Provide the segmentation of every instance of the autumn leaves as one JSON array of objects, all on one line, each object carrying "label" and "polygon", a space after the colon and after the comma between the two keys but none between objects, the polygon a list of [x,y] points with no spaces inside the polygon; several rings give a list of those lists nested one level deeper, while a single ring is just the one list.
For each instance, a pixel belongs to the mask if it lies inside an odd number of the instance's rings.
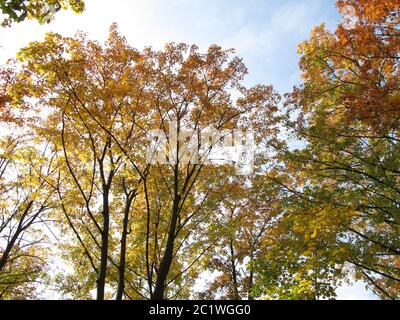
[{"label": "autumn leaves", "polygon": [[[305,195],[314,201],[313,209],[318,208],[324,212],[329,203],[330,218],[334,218],[338,209],[343,212],[332,221],[330,231],[336,229],[341,236],[334,241],[336,248],[330,253],[343,252],[331,259],[337,263],[340,259],[355,266],[356,278],[365,280],[381,298],[398,299],[398,279],[399,214],[397,206],[398,180],[398,113],[400,104],[399,85],[399,1],[372,1],[337,1],[340,10],[352,5],[354,15],[352,27],[339,25],[334,33],[328,32],[324,26],[315,27],[310,39],[300,45],[301,59],[300,66],[303,72],[304,85],[294,91],[289,112],[300,109],[300,115],[297,120],[289,124],[296,136],[308,146],[292,154],[295,173],[301,183]],[[326,248],[327,242],[321,242],[322,248]]]},{"label": "autumn leaves", "polygon": [[[242,83],[247,71],[241,59],[215,45],[202,54],[197,47],[171,43],[159,52],[146,47],[142,52],[130,46],[114,24],[105,45],[89,40],[81,33],[69,38],[50,32],[43,41],[31,43],[18,53],[18,59],[1,70],[0,119],[6,131],[1,139],[0,218],[0,298],[35,297],[35,280],[57,284],[60,295],[77,299],[172,299],[192,297],[202,299],[315,299],[335,297],[335,288],[348,279],[362,279],[381,299],[399,298],[400,266],[399,251],[400,211],[398,203],[399,185],[399,25],[400,2],[396,1],[337,1],[339,9],[353,7],[349,12],[353,25],[339,24],[334,33],[322,26],[316,27],[308,40],[299,46],[303,84],[281,99],[271,86],[262,85],[246,88]],[[181,155],[184,144],[177,139],[167,141],[172,150],[167,161],[148,161],[147,154],[152,129],[168,133],[171,121],[178,135],[190,130],[199,136],[210,128],[223,132],[253,128],[255,149],[253,174],[239,176],[230,162],[214,166],[202,161],[183,161]],[[42,240],[62,253],[60,268],[69,266],[69,271],[47,277],[49,260]],[[201,290],[194,291],[196,280],[205,275],[209,276]]]},{"label": "autumn leaves", "polygon": [[[124,297],[161,299],[185,296],[200,269],[195,268],[219,239],[212,239],[207,231],[212,225],[211,215],[218,210],[223,214],[222,201],[229,193],[229,185],[238,179],[231,163],[215,167],[206,164],[206,160],[186,161],[179,156],[183,144],[177,139],[167,141],[175,152],[173,161],[149,163],[146,158],[149,133],[155,129],[168,131],[170,122],[174,123],[177,136],[189,129],[200,134],[209,129],[232,131],[252,123],[258,132],[253,138],[265,144],[267,139],[276,139],[277,130],[271,130],[278,123],[275,116],[277,97],[270,87],[258,86],[247,90],[240,83],[247,71],[241,60],[217,46],[211,46],[206,54],[199,53],[196,47],[183,44],[170,44],[162,51],[156,52],[149,49],[139,52],[128,44],[113,25],[106,46],[88,40],[81,34],[74,38],[65,38],[56,34],[48,34],[44,42],[31,43],[18,54],[17,72],[9,105],[29,104],[30,111],[43,112],[41,117],[30,119],[29,133],[38,145],[48,145],[47,154],[54,162],[49,174],[42,177],[53,194],[55,224],[68,235],[60,243],[75,271],[62,281],[65,293],[78,298],[89,297],[91,289],[95,287],[97,299],[109,298],[115,294],[117,299]],[[232,89],[242,96],[237,104],[232,103]]]}]

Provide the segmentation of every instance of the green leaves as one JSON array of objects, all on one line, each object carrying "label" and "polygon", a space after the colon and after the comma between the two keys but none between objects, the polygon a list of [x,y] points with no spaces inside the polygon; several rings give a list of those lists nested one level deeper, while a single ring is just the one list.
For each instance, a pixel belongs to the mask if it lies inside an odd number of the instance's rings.
[{"label": "green leaves", "polygon": [[[114,23],[105,44],[92,41],[82,32],[71,38],[49,32],[43,41],[31,43],[19,52],[17,61],[0,70],[0,122],[17,135],[0,138],[0,237],[0,292],[0,298],[34,297],[36,287],[32,283],[39,280],[53,281],[51,276],[43,277],[48,259],[41,243],[43,229],[60,238],[51,244],[61,252],[62,263],[71,268],[68,274],[57,274],[55,281],[64,297],[79,299],[104,299],[172,299],[196,297],[202,299],[335,299],[335,289],[350,276],[349,264],[355,271],[354,279],[363,279],[382,299],[400,298],[400,207],[399,64],[399,1],[338,0],[338,8],[355,7],[350,14],[354,24],[350,26],[344,20],[333,33],[323,25],[317,26],[299,48],[303,84],[287,95],[283,108],[278,107],[281,98],[270,85],[256,85],[248,89],[242,84],[247,71],[242,59],[214,44],[205,52],[183,43],[169,43],[161,50],[145,49],[140,51],[130,46]],[[235,175],[232,158],[217,167],[204,158],[184,162],[179,155],[184,139],[168,139],[161,152],[173,151],[151,163],[146,157],[153,129],[168,134],[168,122],[174,122],[177,134],[189,128],[200,134],[212,128],[233,134],[234,129],[252,128],[257,148],[254,172],[246,176]],[[5,24],[31,19],[46,22],[50,13],[69,8],[78,12],[84,10],[83,1],[1,1],[1,8],[8,16]],[[201,292],[194,292],[196,282],[205,272],[209,278]]]},{"label": "green leaves", "polygon": [[8,27],[12,25],[12,23],[18,23],[23,21],[26,19],[34,19],[41,23],[49,23],[54,18],[53,15],[62,9],[72,9],[75,13],[80,13],[84,11],[85,7],[83,0],[41,0],[37,1],[19,0],[0,0],[0,8],[6,17],[2,23],[2,27]]},{"label": "green leaves", "polygon": [[[398,96],[391,86],[399,81],[398,70],[391,68],[399,52],[395,37],[388,26],[399,25],[398,16],[390,14],[399,10],[397,1],[382,7],[375,1],[337,1],[340,9],[352,4],[357,19],[353,27],[349,28],[339,25],[335,33],[330,33],[321,25],[312,32],[310,40],[303,43],[300,48],[302,56],[300,64],[303,72],[304,85],[292,94],[289,109],[300,113],[297,122],[288,122],[297,138],[305,142],[303,150],[288,153],[286,161],[290,163],[299,184],[296,188],[302,197],[306,196],[314,208],[325,206],[327,213],[322,221],[302,219],[299,232],[303,232],[302,225],[311,230],[306,243],[313,243],[318,235],[325,223],[333,234],[333,247],[322,255],[337,263],[348,261],[360,271],[361,276],[383,299],[398,297],[398,283],[391,278],[399,273],[392,267],[386,270],[386,265],[396,265],[398,258],[395,249],[398,245],[398,202],[399,180],[397,167],[400,156],[398,152],[398,136],[399,132],[397,110],[392,103]],[[340,208],[348,212],[341,219]],[[323,236],[325,242],[330,243],[328,233]],[[295,223],[289,229],[296,231]],[[385,53],[380,50],[386,46]]]}]

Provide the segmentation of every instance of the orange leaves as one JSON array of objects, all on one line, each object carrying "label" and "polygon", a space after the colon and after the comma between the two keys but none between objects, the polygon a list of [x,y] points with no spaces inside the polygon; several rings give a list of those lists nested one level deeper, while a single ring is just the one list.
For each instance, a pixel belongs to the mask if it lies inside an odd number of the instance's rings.
[{"label": "orange leaves", "polygon": [[[249,128],[255,130],[256,142],[264,144],[259,155],[261,166],[273,161],[274,154],[267,142],[277,140],[279,96],[271,86],[261,85],[246,89],[241,83],[247,71],[243,61],[234,55],[234,51],[213,45],[205,52],[200,52],[198,47],[180,43],[170,43],[158,51],[149,48],[139,51],[130,46],[114,24],[110,29],[109,37],[105,44],[88,40],[82,32],[71,38],[49,32],[43,42],[33,42],[19,52],[19,64],[15,66],[20,81],[13,85],[14,105],[33,98],[36,107],[47,110],[42,119],[33,126],[38,140],[46,141],[55,155],[59,176],[55,184],[63,205],[62,211],[78,227],[77,232],[90,237],[90,233],[97,234],[96,225],[104,212],[99,206],[103,195],[112,193],[107,205],[114,224],[119,226],[121,211],[133,217],[131,241],[135,241],[133,251],[129,251],[130,259],[141,261],[138,270],[160,284],[178,275],[183,266],[191,264],[191,259],[204,254],[221,234],[212,239],[207,232],[227,195],[242,208],[242,216],[229,222],[222,232],[231,235],[236,224],[245,230],[236,254],[244,256],[249,245],[255,253],[255,243],[243,243],[255,237],[260,242],[271,215],[277,214],[276,193],[272,197],[267,190],[252,195],[245,187],[254,178],[244,179],[229,189],[228,184],[234,180],[235,154],[217,150],[219,146]],[[219,139],[217,147],[210,144],[210,149],[229,164],[211,165],[208,156],[211,152],[204,150],[201,159],[188,162],[175,155],[182,151],[182,136],[186,131],[200,136],[210,131],[211,138]],[[152,164],[146,156],[150,148],[149,135],[156,130],[168,133],[169,122],[173,122],[180,137],[175,140],[170,133],[167,143],[159,148],[168,155]],[[132,212],[124,211],[121,204],[126,195],[126,185],[135,189],[135,207]],[[156,268],[164,259],[169,265],[161,279]],[[204,149],[204,141],[196,138],[194,142],[196,149]],[[244,138],[238,137],[236,146],[247,144]],[[264,190],[263,180],[257,189]],[[245,263],[241,256],[238,261]]]},{"label": "orange leaves", "polygon": [[400,5],[400,0],[383,0],[385,1],[377,0],[338,0],[337,5],[340,11],[342,12],[346,11],[351,14],[355,16],[359,19],[359,22],[377,23],[381,23],[386,22],[388,18],[391,19],[399,19],[398,12]]},{"label": "orange leaves", "polygon": [[348,23],[345,18],[333,34],[327,31],[323,25],[314,29],[309,40],[303,43],[299,49],[302,54],[301,63],[302,74],[307,90],[303,92],[303,102],[315,100],[334,99],[337,107],[343,109],[346,121],[359,120],[375,131],[384,130],[400,113],[400,101],[397,93],[400,83],[400,71],[398,61],[400,46],[398,39],[400,35],[399,26],[400,1],[382,1],[370,0],[360,1],[344,0],[337,2],[338,8],[352,18],[352,23]]},{"label": "orange leaves", "polygon": [[10,110],[7,110],[9,101],[10,101],[10,98],[7,92],[7,84],[9,83],[10,79],[10,75],[8,71],[4,69],[0,70],[0,82],[1,80],[0,87],[0,117],[4,119],[4,118],[7,119],[8,118],[10,114]]},{"label": "orange leaves", "polygon": [[294,172],[303,195],[302,199],[311,199],[316,206],[304,212],[297,222],[292,214],[293,230],[304,236],[304,242],[310,250],[306,250],[307,256],[316,248],[310,246],[323,239],[323,244],[331,248],[321,255],[335,263],[342,259],[359,260],[367,266],[363,271],[367,276],[363,278],[369,281],[368,272],[375,269],[391,274],[390,268],[386,272],[386,263],[380,262],[380,253],[397,242],[398,234],[396,198],[397,192],[398,143],[400,107],[400,71],[399,58],[400,54],[399,29],[400,1],[356,0],[338,0],[337,5],[346,16],[333,34],[321,26],[314,29],[309,40],[303,43],[300,48],[304,84],[289,95],[287,104],[295,107],[287,112],[289,118],[294,111],[296,119],[288,122],[297,138],[302,139],[304,148],[289,154],[288,161],[294,160],[295,167],[287,165],[286,169]]},{"label": "orange leaves", "polygon": [[[11,66],[5,67],[0,67],[0,121],[4,124],[13,125],[17,125],[22,126],[24,119],[21,114],[21,111],[26,111],[27,106],[22,100],[15,109],[13,106],[13,100],[17,99],[19,98],[15,96],[17,93],[22,94],[27,91],[21,86],[19,86],[19,80],[16,74],[11,68]],[[15,87],[16,85],[19,87],[17,91],[11,89],[11,87]]]}]

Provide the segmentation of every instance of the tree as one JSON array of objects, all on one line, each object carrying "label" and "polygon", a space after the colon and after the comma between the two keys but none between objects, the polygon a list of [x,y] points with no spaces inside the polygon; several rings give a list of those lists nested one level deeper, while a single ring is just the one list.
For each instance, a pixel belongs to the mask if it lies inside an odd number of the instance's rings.
[{"label": "tree", "polygon": [[300,45],[302,57],[300,64],[303,74],[304,84],[289,96],[289,106],[288,124],[296,138],[304,144],[303,149],[287,153],[287,163],[297,174],[302,182],[293,190],[320,206],[319,192],[303,193],[312,185],[314,190],[323,186],[325,194],[323,201],[337,208],[348,208],[353,211],[350,225],[347,220],[333,222],[332,228],[347,229],[345,237],[336,238],[338,246],[347,247],[346,260],[355,267],[357,277],[366,281],[381,298],[397,298],[399,279],[398,258],[399,236],[398,190],[398,146],[399,66],[399,1],[374,1],[337,1],[338,7],[348,15],[332,34],[323,25],[314,29],[309,40]]},{"label": "tree", "polygon": [[75,13],[80,13],[84,11],[85,7],[83,0],[41,0],[37,1],[19,0],[0,0],[0,6],[2,13],[7,16],[2,23],[2,27],[9,26],[14,22],[21,22],[28,18],[29,19],[34,19],[42,23],[49,23],[53,18],[53,14],[63,9],[72,9]]},{"label": "tree", "polygon": [[46,156],[46,145],[39,149],[34,148],[36,142],[32,132],[22,130],[23,126],[35,118],[25,115],[26,107],[22,102],[18,108],[12,108],[10,87],[17,82],[16,75],[11,68],[5,67],[0,69],[0,121],[2,128],[0,136],[0,299],[23,299],[36,297],[37,291],[37,282],[42,282],[44,273],[47,267],[45,253],[47,237],[43,229],[50,227],[49,212],[53,206],[50,192],[43,177],[47,177],[52,174],[52,160]]},{"label": "tree", "polygon": [[209,237],[217,240],[215,249],[208,254],[208,258],[205,262],[206,271],[216,276],[208,282],[206,289],[197,295],[202,299],[225,299],[229,300],[254,299],[259,296],[255,291],[255,285],[261,272],[256,271],[256,263],[259,259],[263,260],[270,246],[266,244],[271,236],[270,232],[278,220],[281,212],[280,186],[267,178],[265,174],[259,173],[250,179],[243,177],[235,177],[231,183],[224,185],[230,190],[229,194],[221,203],[218,209],[218,214],[214,215],[210,224]]},{"label": "tree", "polygon": [[[199,54],[196,47],[191,47],[189,53],[186,45],[171,45],[157,55],[159,69],[154,72],[158,76],[155,97],[155,107],[158,113],[157,125],[166,131],[166,120],[175,123],[172,131],[176,133],[176,139],[168,138],[167,145],[169,151],[167,164],[158,163],[151,170],[157,178],[154,182],[168,192],[169,198],[165,202],[160,215],[169,217],[164,235],[165,239],[164,249],[160,245],[159,263],[150,261],[150,280],[153,273],[151,269],[155,268],[156,279],[150,287],[151,297],[155,299],[163,299],[168,288],[168,277],[172,266],[184,253],[182,249],[189,245],[188,238],[194,237],[192,228],[200,221],[209,215],[213,207],[204,206],[214,195],[214,191],[218,195],[223,184],[228,182],[228,175],[217,174],[212,167],[206,168],[210,153],[216,149],[216,142],[210,143],[203,140],[195,144],[195,148],[200,154],[196,162],[189,155],[189,161],[185,161],[186,154],[181,151],[183,139],[188,137],[182,132],[186,129],[201,134],[213,127],[220,132],[246,126],[248,121],[252,124],[256,133],[257,142],[269,132],[272,132],[276,121],[275,113],[277,109],[275,105],[277,97],[270,86],[257,86],[248,90],[239,84],[246,72],[243,62],[236,57],[229,59],[231,51],[224,51],[216,46],[211,46],[206,54]],[[210,181],[205,175],[215,175],[221,178],[216,184],[207,184],[208,192],[204,192],[206,181]],[[230,90],[237,89],[242,95],[235,104],[231,102]],[[188,262],[189,267],[199,258],[195,258],[193,262]],[[180,242],[179,237],[185,237]],[[213,140],[218,139],[214,135]]]},{"label": "tree", "polygon": [[36,152],[35,148],[28,146],[23,137],[17,138],[7,137],[0,139],[0,254],[0,299],[22,299],[35,297],[36,288],[35,283],[39,281],[46,268],[46,258],[44,242],[46,237],[42,230],[49,223],[48,212],[52,207],[51,200],[51,194],[42,176],[50,173],[48,159]]},{"label": "tree", "polygon": [[[106,284],[112,288],[118,282],[117,298],[128,297],[160,299],[177,297],[188,292],[188,284],[192,282],[196,273],[192,268],[213,245],[198,228],[209,225],[207,220],[224,195],[223,186],[233,171],[227,164],[222,171],[209,164],[209,155],[221,145],[223,138],[219,135],[209,137],[212,130],[230,135],[251,125],[255,133],[255,142],[273,141],[277,133],[276,105],[278,97],[270,86],[257,86],[247,89],[240,84],[247,70],[239,58],[231,56],[233,50],[223,50],[217,46],[211,46],[207,53],[200,54],[196,46],[190,47],[184,44],[168,44],[163,51],[146,50],[139,52],[128,45],[114,25],[111,29],[109,39],[104,47],[80,34],[73,38],[65,38],[56,34],[48,34],[44,42],[33,42],[19,53],[21,71],[13,88],[15,105],[26,102],[33,98],[38,102],[30,107],[49,110],[44,120],[34,125],[35,132],[52,145],[52,150],[59,160],[59,177],[50,183],[58,193],[61,201],[61,211],[77,241],[74,246],[66,245],[74,253],[68,256],[75,262],[78,282],[85,283],[85,289],[72,283],[81,292],[89,292],[96,274],[97,298],[104,299]],[[156,150],[157,158],[147,158],[151,144],[147,140],[157,128],[164,145]],[[236,103],[232,102],[232,89],[239,95]],[[116,254],[118,233],[120,238],[120,251]],[[194,146],[188,155],[188,139]],[[88,265],[94,272],[88,277]]]},{"label": "tree", "polygon": [[[350,223],[352,216],[352,209],[330,204],[328,199],[324,199],[326,195],[325,191],[321,192],[310,188],[300,195],[286,194],[286,198],[282,204],[283,209],[280,218],[269,231],[269,236],[263,245],[269,248],[264,255],[259,257],[255,264],[255,269],[259,276],[254,290],[260,296],[268,299],[305,300],[332,299],[336,297],[335,289],[343,282],[344,277],[348,274],[346,268],[346,258],[349,250],[345,243],[347,239],[346,226]],[[322,201],[317,203],[316,198]],[[313,201],[308,200],[312,197]]]},{"label": "tree", "polygon": [[11,102],[12,98],[10,94],[10,87],[17,82],[15,71],[13,71],[11,67],[3,66],[0,69],[0,122],[4,124],[6,128],[10,125],[22,126],[25,120],[23,116],[25,111],[27,110],[25,105],[22,103],[15,107],[11,106]]},{"label": "tree", "polygon": [[[98,299],[104,299],[105,293],[107,273],[113,274],[108,269],[109,264],[118,269],[119,276],[110,281],[118,283],[117,299],[121,299],[124,288],[125,257],[126,237],[129,230],[130,208],[140,179],[130,161],[137,157],[136,142],[143,142],[144,137],[138,120],[144,113],[138,108],[131,108],[131,99],[140,99],[141,87],[130,87],[138,78],[140,67],[131,69],[130,65],[140,58],[136,51],[128,46],[123,38],[113,28],[107,47],[103,49],[99,44],[86,40],[82,34],[75,39],[49,34],[44,43],[34,43],[21,52],[21,58],[28,63],[20,76],[20,82],[13,88],[18,92],[19,85],[29,88],[27,96],[39,98],[38,106],[49,110],[48,117],[35,125],[35,131],[47,141],[51,141],[52,150],[59,162],[59,176],[50,183],[52,187],[57,193],[60,200],[60,212],[63,217],[61,228],[66,222],[76,238],[78,246],[72,246],[67,241],[65,249],[73,250],[69,256],[73,264],[83,267],[77,269],[77,273],[83,272],[86,279],[86,290],[78,289],[78,295],[88,294],[95,279]],[[120,258],[115,254],[117,247],[115,239],[119,232],[113,226],[121,227]],[[60,60],[58,56],[64,54],[63,44],[68,50],[69,58]],[[87,268],[92,269],[94,278],[87,273]],[[39,87],[35,86],[35,81],[41,81],[43,85]],[[83,264],[81,256],[82,251],[87,260]],[[118,138],[118,145],[111,137]],[[26,77],[28,70],[31,77]],[[129,153],[123,154],[126,149]]]}]

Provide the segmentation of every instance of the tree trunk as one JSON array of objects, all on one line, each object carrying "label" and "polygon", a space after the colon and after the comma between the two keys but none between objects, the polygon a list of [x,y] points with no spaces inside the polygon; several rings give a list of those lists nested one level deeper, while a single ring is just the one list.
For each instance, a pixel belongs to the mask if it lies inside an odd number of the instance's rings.
[{"label": "tree trunk", "polygon": [[125,276],[126,254],[126,243],[127,241],[128,229],[129,213],[132,201],[134,197],[135,193],[132,195],[127,195],[125,210],[124,209],[123,227],[121,239],[120,244],[121,244],[120,249],[119,273],[118,287],[117,290],[116,300],[122,300],[125,287]]},{"label": "tree trunk", "polygon": [[254,281],[254,277],[253,264],[254,256],[253,252],[255,251],[252,251],[250,257],[250,270],[249,274],[248,289],[248,300],[254,300],[254,297],[251,291],[253,287]]},{"label": "tree trunk", "polygon": [[98,274],[97,285],[97,300],[104,300],[105,289],[106,275],[107,270],[108,250],[109,226],[109,186],[103,186],[103,223],[101,237],[101,251],[100,266]]},{"label": "tree trunk", "polygon": [[230,244],[231,263],[231,269],[232,279],[234,291],[234,300],[241,300],[239,294],[237,278],[237,274],[235,262],[235,255],[233,245],[233,240],[231,240],[229,246]]},{"label": "tree trunk", "polygon": [[157,279],[155,287],[153,294],[151,298],[153,300],[163,300],[164,298],[165,284],[169,271],[172,262],[173,256],[174,243],[175,239],[176,226],[179,214],[179,209],[180,197],[176,196],[174,200],[171,223],[169,229],[167,244],[164,255],[157,273]]},{"label": "tree trunk", "polygon": [[[9,256],[17,240],[20,235],[34,220],[32,220],[32,221],[29,225],[23,226],[25,217],[28,215],[29,211],[33,204],[33,201],[30,201],[24,211],[20,219],[16,230],[10,241],[8,243],[1,257],[0,262],[0,272],[4,268],[9,258]],[[37,213],[36,216],[38,215]]]},{"label": "tree trunk", "polygon": [[1,257],[0,262],[0,271],[2,271],[6,264],[9,258],[10,253],[19,235],[19,231],[17,231],[13,236],[9,243],[8,243],[6,248]]}]

